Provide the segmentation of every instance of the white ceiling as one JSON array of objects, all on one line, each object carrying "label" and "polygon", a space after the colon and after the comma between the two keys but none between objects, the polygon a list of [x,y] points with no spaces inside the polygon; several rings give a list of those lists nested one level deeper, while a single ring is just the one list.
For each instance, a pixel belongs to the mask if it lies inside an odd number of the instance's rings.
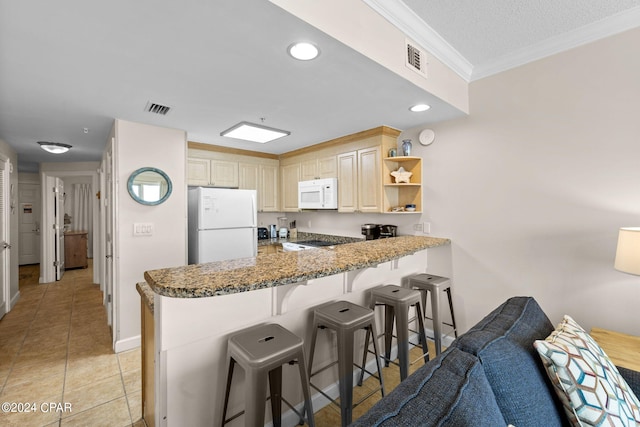
[{"label": "white ceiling", "polygon": [[[20,171],[37,171],[37,162],[100,160],[114,118],[186,130],[189,140],[277,154],[383,124],[402,129],[458,117],[462,113],[265,0],[180,0],[114,0],[107,2],[88,2],[84,0],[0,0],[0,137],[18,151]],[[425,47],[434,50],[453,66],[473,70],[552,37],[590,25],[624,11],[637,11],[640,0],[600,1],[495,1],[364,0],[375,8],[383,4],[388,12],[381,12]],[[243,120],[259,123],[263,117],[265,125],[292,131],[290,136],[263,145],[219,137],[220,132]],[[319,58],[310,62],[295,61],[286,54],[287,45],[302,38],[316,43],[322,51]],[[36,144],[42,140],[73,144],[71,152],[58,157],[44,152]],[[143,111],[148,101],[171,106],[168,116],[159,116]],[[433,109],[423,113],[409,113],[408,107],[419,102],[431,103]]]},{"label": "white ceiling", "polygon": [[456,0],[363,0],[403,31],[469,81],[481,78],[602,38],[640,26],[640,0],[535,0]]}]

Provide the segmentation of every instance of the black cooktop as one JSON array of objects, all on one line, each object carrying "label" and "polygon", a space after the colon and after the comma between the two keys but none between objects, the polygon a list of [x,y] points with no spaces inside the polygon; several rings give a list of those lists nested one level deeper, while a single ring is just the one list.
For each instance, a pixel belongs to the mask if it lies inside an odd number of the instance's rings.
[{"label": "black cooktop", "polygon": [[319,247],[326,246],[332,246],[337,244],[339,243],[325,241],[317,240],[308,240],[306,241],[299,241],[295,242],[296,244],[310,246],[315,246]]}]

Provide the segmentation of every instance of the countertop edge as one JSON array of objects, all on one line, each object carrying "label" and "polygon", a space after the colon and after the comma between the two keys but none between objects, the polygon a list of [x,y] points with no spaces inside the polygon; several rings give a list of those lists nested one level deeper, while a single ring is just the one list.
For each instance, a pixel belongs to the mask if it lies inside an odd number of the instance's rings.
[{"label": "countertop edge", "polygon": [[[152,274],[164,271],[178,271],[188,266],[159,270],[145,271],[144,276],[146,283],[140,283],[136,286],[140,294],[147,299],[146,292],[154,293],[162,296],[174,298],[199,298],[221,296],[292,284],[365,268],[371,267],[407,256],[426,249],[449,245],[452,241],[447,238],[425,237],[429,243],[409,249],[390,251],[390,255],[384,255],[371,259],[355,260],[346,264],[338,269],[315,272],[311,274],[299,274],[281,277],[276,280],[257,280],[245,285],[230,286],[223,289],[213,289],[205,284],[201,287],[195,288],[182,288],[178,286],[167,286],[157,283]],[[368,242],[380,242],[384,244],[383,240],[391,243],[392,239],[382,239]],[[355,243],[359,245],[368,243],[364,241]],[[418,237],[416,236],[399,236],[404,237]]]},{"label": "countertop edge", "polygon": [[141,299],[146,305],[153,314],[154,310],[154,291],[147,282],[140,282],[136,284],[136,288],[141,297]]}]

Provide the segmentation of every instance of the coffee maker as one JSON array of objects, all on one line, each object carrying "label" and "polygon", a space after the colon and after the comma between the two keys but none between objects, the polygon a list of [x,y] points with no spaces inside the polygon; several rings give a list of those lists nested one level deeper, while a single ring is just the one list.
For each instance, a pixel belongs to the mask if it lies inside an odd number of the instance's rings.
[{"label": "coffee maker", "polygon": [[396,237],[397,230],[397,226],[393,225],[371,224],[363,224],[361,228],[361,234],[364,235],[366,240],[372,240],[379,239],[383,238]]},{"label": "coffee maker", "polygon": [[361,227],[361,234],[364,235],[366,240],[374,240],[379,238],[380,236],[380,225],[378,224],[363,224]]}]

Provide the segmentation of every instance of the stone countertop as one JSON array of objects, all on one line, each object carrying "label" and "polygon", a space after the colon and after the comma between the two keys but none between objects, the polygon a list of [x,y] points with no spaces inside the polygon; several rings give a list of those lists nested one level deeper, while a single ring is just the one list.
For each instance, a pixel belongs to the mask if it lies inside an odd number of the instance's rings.
[{"label": "stone countertop", "polygon": [[399,236],[399,237],[350,243],[310,250],[268,254],[256,257],[200,264],[146,271],[144,277],[152,291],[160,295],[178,298],[195,298],[216,296],[243,292],[270,287],[284,285],[369,267],[403,257],[424,249],[450,244],[450,239],[418,236]]},{"label": "stone countertop", "polygon": [[150,286],[145,282],[141,282],[136,284],[136,288],[141,297],[142,301],[145,303],[152,313],[154,312],[154,293]]}]

